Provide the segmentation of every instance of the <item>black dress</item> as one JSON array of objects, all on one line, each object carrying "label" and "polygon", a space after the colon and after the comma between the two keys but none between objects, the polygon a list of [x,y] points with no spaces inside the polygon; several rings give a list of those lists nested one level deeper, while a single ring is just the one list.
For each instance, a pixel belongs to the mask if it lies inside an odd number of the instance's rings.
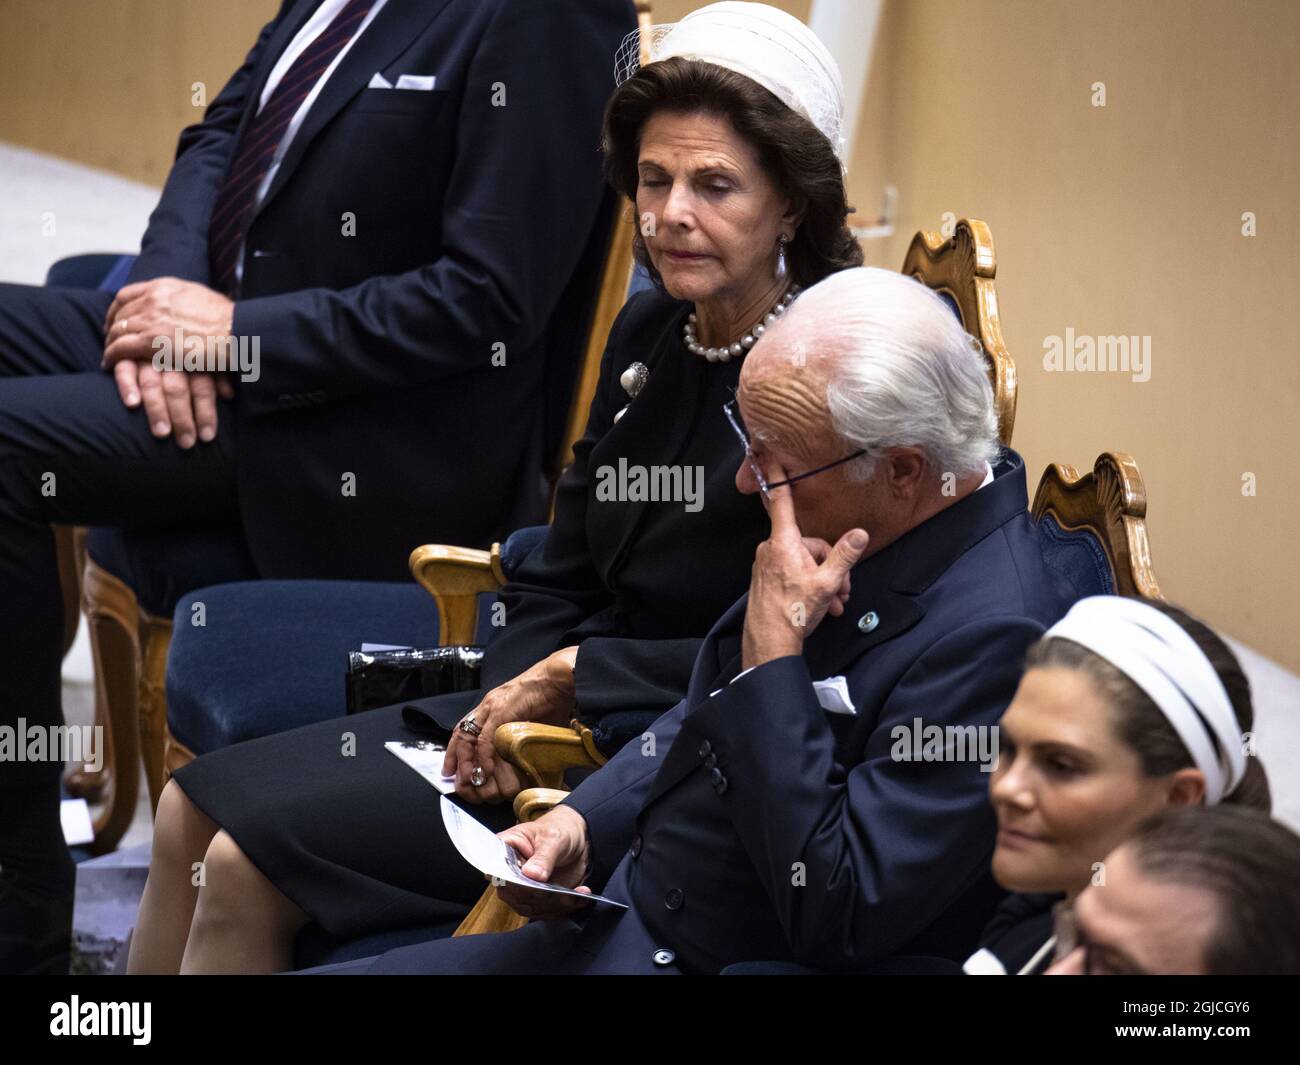
[{"label": "black dress", "polygon": [[[527,558],[502,594],[506,621],[484,654],[483,691],[512,678],[560,647],[580,644],[575,673],[578,711],[608,754],[683,697],[700,642],[715,620],[747,590],[755,547],[769,532],[760,499],[736,492],[733,479],[743,452],[721,409],[736,387],[741,361],[713,364],[687,352],[681,340],[687,305],[650,291],[629,301],[611,331],[585,434],[559,487],[554,521],[544,545]],[[442,827],[436,790],[385,750],[384,742],[411,737],[401,718],[402,704],[265,737],[203,755],[174,775],[190,799],[234,838],[251,861],[329,935],[343,938],[458,919],[482,893],[484,879],[456,854]],[[427,712],[449,727],[478,703],[482,690],[419,701]],[[673,467],[686,499],[644,499],[653,467]],[[636,360],[650,368],[646,385],[631,405],[619,377]],[[499,830],[513,822],[510,804],[472,807],[475,816]]]},{"label": "black dress", "polygon": [[[1004,974],[1015,975],[1037,956],[1038,960],[1027,975],[1041,975],[1050,967],[1053,957],[1051,950],[1040,956],[1041,950],[1053,935],[1056,907],[1064,898],[1063,894],[1015,893],[1004,899],[983,931],[977,953],[967,960],[966,969],[981,974],[991,973],[995,967],[990,962],[1000,964]],[[989,956],[982,964],[973,964],[981,954]]]}]

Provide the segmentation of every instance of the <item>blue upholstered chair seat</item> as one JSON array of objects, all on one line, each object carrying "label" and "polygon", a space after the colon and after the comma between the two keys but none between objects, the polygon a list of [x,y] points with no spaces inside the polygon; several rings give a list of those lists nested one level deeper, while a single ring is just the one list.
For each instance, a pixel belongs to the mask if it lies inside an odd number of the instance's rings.
[{"label": "blue upholstered chair seat", "polygon": [[[359,650],[364,643],[430,647],[438,643],[438,617],[433,599],[414,582],[248,581],[203,588],[183,597],[177,605],[167,673],[168,722],[173,737],[198,754],[238,742],[345,715],[344,679],[348,652]],[[195,605],[203,604],[204,625],[193,625]],[[489,611],[480,609],[480,616],[490,624]]]},{"label": "blue upholstered chair seat", "polygon": [[[199,755],[238,742],[345,715],[344,679],[348,653],[367,643],[427,648],[438,645],[439,627],[435,603],[426,591],[413,582],[285,581],[242,581],[197,589],[177,602],[166,679],[169,727],[174,738]],[[509,578],[525,556],[545,540],[545,525],[518,530],[501,546],[502,569]],[[486,644],[493,633],[490,606],[496,595],[480,595],[476,643]],[[193,625],[193,606],[204,604],[205,625]]]},{"label": "blue upholstered chair seat", "polygon": [[1045,561],[1052,569],[1066,577],[1075,588],[1080,598],[1094,595],[1115,594],[1115,582],[1105,550],[1093,534],[1085,530],[1064,530],[1050,513],[1039,520],[1038,527],[1045,541],[1043,551]]}]

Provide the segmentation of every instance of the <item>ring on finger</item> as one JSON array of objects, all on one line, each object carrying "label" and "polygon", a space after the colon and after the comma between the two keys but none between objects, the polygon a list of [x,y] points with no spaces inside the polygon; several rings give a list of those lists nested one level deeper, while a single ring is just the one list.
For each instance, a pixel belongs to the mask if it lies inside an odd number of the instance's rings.
[{"label": "ring on finger", "polygon": [[480,735],[483,729],[475,722],[473,712],[464,718],[459,724],[460,731],[471,736],[476,737]]},{"label": "ring on finger", "polygon": [[482,787],[486,780],[485,772],[481,766],[475,766],[472,771],[470,777],[470,784],[475,787]]}]

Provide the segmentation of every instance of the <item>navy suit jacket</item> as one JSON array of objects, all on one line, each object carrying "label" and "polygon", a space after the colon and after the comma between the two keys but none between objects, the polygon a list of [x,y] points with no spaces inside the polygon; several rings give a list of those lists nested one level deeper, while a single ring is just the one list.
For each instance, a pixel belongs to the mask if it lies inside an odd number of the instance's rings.
[{"label": "navy suit jacket", "polygon": [[[686,698],[575,790],[566,801],[586,818],[592,845],[591,885],[631,905],[626,912],[598,906],[576,921],[542,922],[504,936],[470,937],[393,951],[375,961],[371,971],[451,971],[716,972],[730,963],[754,960],[790,961],[829,970],[858,968],[894,954],[931,954],[960,961],[968,955],[1002,894],[989,874],[996,825],[987,798],[988,776],[975,761],[905,761],[894,758],[896,726],[995,726],[1015,692],[1026,648],[1066,611],[1076,594],[1044,561],[1037,530],[1028,513],[1024,463],[1009,451],[992,484],[962,499],[853,568],[851,596],[842,618],[826,617],[806,641],[803,655],[775,659],[740,677],[745,598],[729,610],[702,644]],[[856,715],[830,714],[819,705],[812,681],[844,675]]]},{"label": "navy suit jacket", "polygon": [[[403,578],[410,549],[429,539],[481,545],[545,516],[544,467],[556,453],[614,205],[601,177],[600,118],[613,84],[613,52],[636,20],[627,0],[389,0],[330,76],[298,131],[249,229],[233,332],[260,341],[260,380],[239,384],[234,426],[242,520],[262,575]],[[198,124],[182,133],[175,161],[130,280],[170,276],[209,283],[208,223],[220,183],[277,59],[316,7],[317,0],[287,0]],[[436,76],[434,91],[369,88],[374,74]],[[344,495],[345,474],[352,474],[356,492]]]}]

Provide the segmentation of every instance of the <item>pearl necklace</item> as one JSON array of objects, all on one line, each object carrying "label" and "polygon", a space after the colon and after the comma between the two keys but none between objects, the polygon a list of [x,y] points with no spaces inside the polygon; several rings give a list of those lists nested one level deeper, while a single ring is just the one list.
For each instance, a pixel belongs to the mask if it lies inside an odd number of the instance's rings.
[{"label": "pearl necklace", "polygon": [[698,342],[695,335],[697,316],[693,311],[685,323],[683,329],[685,347],[693,354],[704,357],[711,362],[727,362],[732,358],[741,356],[751,349],[767,328],[774,324],[785,312],[801,290],[798,285],[793,285],[774,306],[770,312],[737,342],[719,347],[706,347]]}]

